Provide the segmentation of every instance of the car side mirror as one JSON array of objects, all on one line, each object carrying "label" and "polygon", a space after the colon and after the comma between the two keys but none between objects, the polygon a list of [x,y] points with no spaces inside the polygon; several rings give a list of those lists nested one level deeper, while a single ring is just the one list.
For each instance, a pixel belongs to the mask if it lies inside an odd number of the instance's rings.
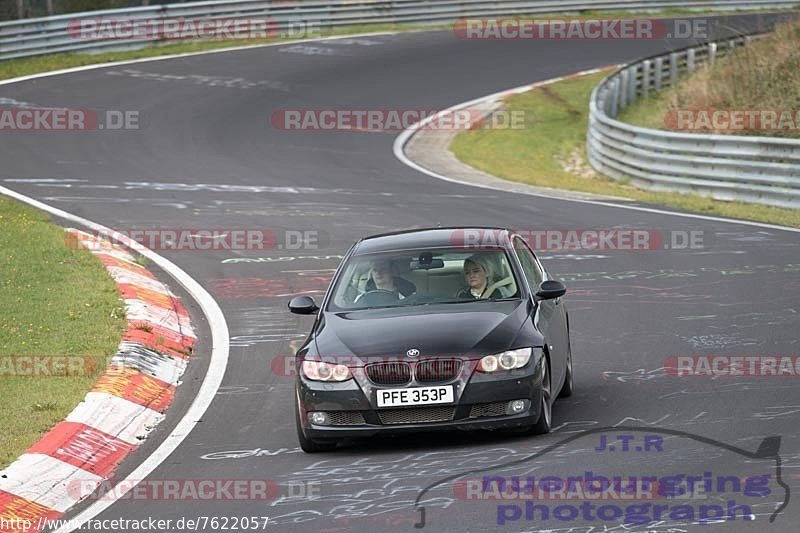
[{"label": "car side mirror", "polygon": [[308,315],[316,313],[319,309],[312,298],[308,296],[299,296],[292,298],[288,304],[289,309],[292,313]]},{"label": "car side mirror", "polygon": [[562,282],[554,280],[549,280],[542,282],[538,290],[535,295],[538,299],[545,300],[553,299],[561,297],[566,293],[566,287]]}]

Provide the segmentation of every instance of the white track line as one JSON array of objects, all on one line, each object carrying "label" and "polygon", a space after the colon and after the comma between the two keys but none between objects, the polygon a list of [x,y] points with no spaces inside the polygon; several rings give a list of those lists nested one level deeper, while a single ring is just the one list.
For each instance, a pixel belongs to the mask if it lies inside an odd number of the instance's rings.
[{"label": "white track line", "polygon": [[[416,163],[408,158],[403,149],[414,134],[429,123],[437,119],[442,115],[448,114],[461,109],[500,99],[505,96],[523,93],[544,85],[548,85],[568,78],[595,73],[604,69],[600,68],[585,71],[507,90],[502,91],[458,104],[427,117],[400,133],[396,138],[393,145],[394,154],[401,162],[414,169],[437,179],[469,186],[506,192],[511,192],[491,185],[475,183],[451,177],[434,172]],[[523,191],[513,193],[545,198],[555,201],[572,202],[672,216],[719,222],[730,223],[790,232],[800,233],[800,229],[772,224],[687,213],[676,212],[653,208],[612,203],[594,200],[577,199],[550,196],[540,193]]]},{"label": "white track line", "polygon": [[[371,32],[365,33],[313,38],[298,40],[238,46],[203,51],[183,53],[126,60],[93,64],[53,71],[44,72],[0,81],[0,85],[5,85],[47,77],[88,71],[103,68],[166,60],[221,53],[278,46],[293,45],[300,43],[377,36],[394,35],[400,32]],[[411,33],[437,30],[418,30],[416,31],[406,31],[402,33]]]},{"label": "white track line", "polygon": [[[53,533],[67,533],[75,529],[80,524],[96,516],[114,503],[157,468],[183,441],[190,433],[201,419],[215,397],[224,376],[229,356],[229,330],[221,309],[215,300],[200,284],[174,263],[137,243],[136,250],[161,268],[176,280],[199,305],[208,320],[212,338],[212,351],[208,370],[195,398],[184,415],[172,431],[157,448],[133,471],[119,484],[120,489],[114,491],[113,497],[97,501],[79,514],[67,525]],[[0,193],[61,218],[99,232],[108,232],[109,237],[125,244],[130,248],[133,242],[125,236],[101,225],[56,208],[0,185]]]},{"label": "white track line", "polygon": [[[137,243],[137,251],[152,261],[178,281],[191,296],[197,301],[208,320],[212,336],[212,352],[208,371],[197,395],[184,416],[156,450],[123,480],[122,489],[115,491],[114,497],[96,502],[78,515],[69,524],[76,526],[98,515],[135,486],[133,481],[143,479],[159,466],[181,443],[196,425],[210,405],[223,379],[229,356],[229,330],[221,309],[211,295],[195,280],[174,263]],[[53,76],[88,71],[103,68],[149,62],[307,42],[369,36],[393,35],[399,32],[375,32],[368,33],[306,39],[297,41],[251,45],[98,64],[35,74],[0,81],[0,86]],[[531,84],[497,93],[457,105],[429,117],[401,133],[395,140],[393,148],[395,156],[408,166],[435,178],[460,184],[498,190],[493,187],[466,182],[438,174],[421,167],[406,157],[403,151],[404,146],[419,127],[433,121],[438,115],[501,97],[513,92],[521,93],[531,89]],[[59,217],[94,230],[108,232],[111,237],[130,246],[131,241],[127,237],[101,225],[53,207],[0,185],[0,193]],[[597,201],[560,198],[552,198],[546,195],[528,192],[522,194],[552,199],[691,218],[732,223],[796,232],[800,230],[781,226],[723,218],[673,212],[641,207],[621,205]],[[52,533],[68,533],[77,528],[67,525]],[[539,86],[564,78],[557,78],[534,85]]]},{"label": "white track line", "polygon": [[[127,493],[140,480],[144,479],[164,461],[181,443],[189,434],[207,410],[214,398],[225,374],[229,355],[229,330],[221,309],[211,295],[194,279],[172,262],[109,228],[51,206],[0,185],[0,193],[64,219],[97,231],[109,232],[109,237],[125,244],[151,260],[180,283],[191,296],[197,301],[208,320],[212,336],[212,352],[208,371],[195,399],[183,417],[158,448],[132,472],[127,477],[113,496],[96,502],[84,510],[71,521],[52,533],[68,533],[76,529],[78,525],[98,515]],[[76,73],[111,67],[221,53],[301,43],[362,37],[393,35],[399,32],[370,32],[366,33],[314,38],[292,41],[257,44],[202,51],[95,64],[34,74],[0,81],[0,85],[7,85],[54,76]]]}]

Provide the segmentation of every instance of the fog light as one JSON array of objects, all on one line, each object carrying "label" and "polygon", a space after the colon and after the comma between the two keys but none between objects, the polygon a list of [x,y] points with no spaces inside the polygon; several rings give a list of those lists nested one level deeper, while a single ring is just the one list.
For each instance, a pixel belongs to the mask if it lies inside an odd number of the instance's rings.
[{"label": "fog light", "polygon": [[523,400],[516,400],[509,402],[508,407],[510,414],[514,414],[522,412],[526,409],[526,402]]},{"label": "fog light", "polygon": [[328,415],[324,412],[313,412],[308,414],[308,418],[310,423],[316,425],[327,425],[329,420]]}]

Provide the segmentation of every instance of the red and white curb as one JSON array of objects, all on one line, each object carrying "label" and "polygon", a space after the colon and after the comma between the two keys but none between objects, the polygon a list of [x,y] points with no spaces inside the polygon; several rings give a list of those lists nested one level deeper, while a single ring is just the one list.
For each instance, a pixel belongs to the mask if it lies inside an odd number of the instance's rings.
[{"label": "red and white curb", "polygon": [[0,521],[4,524],[3,531],[36,531],[44,525],[44,520],[58,518],[68,509],[91,494],[104,480],[109,479],[123,458],[134,449],[163,418],[183,374],[197,338],[191,326],[188,312],[173,293],[121,247],[81,231],[69,228],[68,234],[99,258],[117,284],[125,303],[128,326],[118,350],[104,373],[76,408],[0,474]]}]

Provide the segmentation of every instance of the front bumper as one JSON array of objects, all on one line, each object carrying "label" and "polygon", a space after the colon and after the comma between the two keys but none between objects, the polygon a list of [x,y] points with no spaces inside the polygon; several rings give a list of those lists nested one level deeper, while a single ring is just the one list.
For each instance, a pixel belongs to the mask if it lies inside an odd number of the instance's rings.
[{"label": "front bumper", "polygon": [[[343,383],[315,382],[299,376],[296,390],[303,434],[308,438],[320,440],[367,437],[379,434],[397,434],[429,431],[498,429],[531,426],[539,419],[541,405],[541,358],[530,362],[525,368],[491,374],[477,373],[446,383],[454,386],[455,402],[447,404],[385,408],[377,408],[377,390],[396,387],[375,385],[364,378],[351,379]],[[331,420],[326,426],[309,423],[307,413],[317,411],[328,413]],[[526,400],[526,408],[517,414],[508,414],[503,407],[513,400]],[[409,387],[424,386],[412,383]]]}]

